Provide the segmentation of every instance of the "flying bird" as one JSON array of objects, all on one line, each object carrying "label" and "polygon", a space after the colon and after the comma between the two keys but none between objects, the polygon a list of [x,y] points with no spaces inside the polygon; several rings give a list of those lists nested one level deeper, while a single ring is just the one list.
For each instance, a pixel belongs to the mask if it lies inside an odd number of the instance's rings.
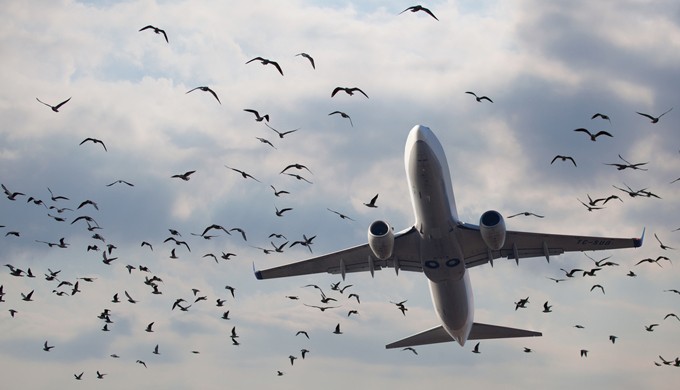
[{"label": "flying bird", "polygon": [[351,96],[357,91],[364,95],[367,99],[368,98],[367,94],[359,88],[357,87],[336,87],[332,92],[331,97],[335,96],[339,91],[343,91],[349,95]]},{"label": "flying bird", "polygon": [[553,164],[557,159],[561,159],[561,161],[565,161],[570,160],[573,164],[576,168],[577,167],[577,163],[576,165],[574,158],[570,156],[557,155],[552,159],[551,164]]},{"label": "flying bird", "polygon": [[480,353],[479,348],[480,342],[478,342],[474,347],[472,351],[474,353],[478,354]]},{"label": "flying bird", "polygon": [[602,285],[598,284],[596,284],[591,287],[590,291],[592,291],[596,288],[602,289],[601,290],[604,295],[605,293],[605,291]]},{"label": "flying bird", "polygon": [[520,215],[529,216],[534,216],[539,218],[543,218],[545,217],[534,213],[525,211],[526,212],[522,212],[506,217],[508,218],[512,218]]},{"label": "flying bird", "polygon": [[470,94],[474,96],[477,102],[481,102],[482,100],[486,100],[492,103],[494,102],[488,97],[486,96],[477,96],[474,92],[470,91],[466,91],[465,93],[468,94]]},{"label": "flying bird", "polygon": [[260,182],[260,181],[251,175],[241,170],[235,168],[231,168],[231,167],[225,165],[225,167],[230,169],[241,174],[241,176],[245,179],[250,178],[258,182]]},{"label": "flying bird", "polygon": [[611,123],[610,117],[607,115],[600,113],[595,113],[591,118],[591,120],[599,117],[600,118],[604,120],[606,120],[610,122]]},{"label": "flying bird", "polygon": [[152,323],[149,323],[145,329],[146,332],[153,332],[152,327],[154,324],[154,322],[150,322]]},{"label": "flying bird", "polygon": [[403,351],[411,351],[413,354],[418,355],[417,351],[412,347],[406,347],[401,350]]},{"label": "flying bird", "polygon": [[588,129],[582,128],[578,128],[573,131],[578,132],[583,132],[589,135],[592,142],[596,141],[596,138],[603,135],[606,136],[613,137],[611,134],[605,131],[600,131],[594,134],[589,131]]},{"label": "flying bird", "polygon": [[78,145],[81,145],[86,142],[89,141],[94,143],[98,143],[102,145],[105,151],[107,151],[106,145],[101,140],[93,138],[88,138],[90,137],[86,138]]},{"label": "flying bird", "polygon": [[331,115],[338,114],[342,117],[348,119],[349,119],[351,125],[353,128],[353,123],[350,116],[347,114],[343,112],[339,111],[336,110],[328,114],[329,116]]},{"label": "flying bird", "polygon": [[281,132],[276,129],[273,128],[266,123],[265,124],[266,126],[277,133],[281,139],[283,139],[285,135],[292,133],[299,130],[300,128],[288,131]]},{"label": "flying bird", "polygon": [[246,62],[246,64],[247,64],[254,61],[259,61],[263,65],[273,65],[279,72],[283,77],[284,74],[281,68],[277,62],[273,61],[260,57],[256,57]]},{"label": "flying bird", "polygon": [[55,112],[59,112],[59,108],[71,100],[71,97],[63,101],[55,106],[53,106],[44,102],[37,98],[36,99],[36,100],[45,105],[49,107]]},{"label": "flying bird", "polygon": [[182,174],[176,174],[171,176],[171,178],[178,178],[183,180],[186,181],[190,180],[190,175],[191,175],[197,171],[193,170],[192,171],[188,171]]},{"label": "flying bird", "polygon": [[674,250],[675,248],[668,246],[664,245],[658,237],[656,233],[655,232],[654,236],[657,241],[658,241],[661,248],[661,249],[666,250],[671,249],[669,250]]},{"label": "flying bird", "polygon": [[657,123],[661,117],[671,111],[674,108],[670,108],[670,109],[666,111],[657,117],[655,117],[651,115],[639,112],[635,112],[638,114],[645,117],[649,118],[653,124]]},{"label": "flying bird", "polygon": [[379,194],[377,194],[367,203],[362,203],[366,206],[370,208],[376,208],[379,207],[375,204],[377,200]]},{"label": "flying bird", "polygon": [[48,346],[48,341],[45,341],[43,348],[44,351],[48,352],[53,348],[55,347],[53,346]]},{"label": "flying bird", "polygon": [[106,185],[108,187],[112,186],[116,184],[125,184],[131,187],[132,187],[135,185],[127,181],[119,179],[111,183]]},{"label": "flying bird", "polygon": [[154,33],[163,35],[167,43],[169,43],[169,41],[167,35],[165,31],[159,28],[155,27],[151,25],[147,25],[139,30],[140,32],[148,29],[152,29]]},{"label": "flying bird", "polygon": [[196,87],[186,92],[186,94],[198,89],[205,92],[210,92],[221,105],[221,102],[218,97],[216,93],[213,90],[206,86],[198,86],[200,87]]},{"label": "flying bird", "polygon": [[304,53],[299,53],[295,55],[297,56],[301,56],[308,59],[310,62],[314,70],[315,68],[315,63],[313,58],[308,54],[303,52]]},{"label": "flying bird", "polygon": [[625,162],[627,164],[613,163],[605,163],[605,165],[613,166],[617,166],[617,170],[624,170],[628,168],[630,168],[634,170],[638,170],[647,171],[647,169],[641,168],[638,167],[648,164],[648,162],[631,164],[631,163],[626,160],[619,154],[618,156],[621,160]]},{"label": "flying bird", "polygon": [[258,122],[260,122],[264,120],[268,122],[269,120],[269,115],[267,114],[260,116],[259,112],[253,109],[244,109],[243,111],[252,113],[254,114],[256,118],[255,120]]},{"label": "flying bird", "polygon": [[340,325],[339,322],[336,326],[334,331],[332,332],[335,334],[342,334],[342,332],[340,330]]},{"label": "flying bird", "polygon": [[436,20],[438,21],[438,18],[428,9],[420,5],[416,5],[409,7],[403,11],[398,14],[401,14],[407,11],[410,11],[414,13],[420,11],[422,11],[428,14]]},{"label": "flying bird", "polygon": [[326,209],[331,212],[336,214],[342,219],[347,219],[351,221],[353,221],[355,220],[337,211],[333,210],[329,208]]},{"label": "flying bird", "polygon": [[282,190],[279,191],[272,185],[269,186],[273,189],[274,193],[274,195],[278,197],[283,194],[291,194],[288,191]]}]

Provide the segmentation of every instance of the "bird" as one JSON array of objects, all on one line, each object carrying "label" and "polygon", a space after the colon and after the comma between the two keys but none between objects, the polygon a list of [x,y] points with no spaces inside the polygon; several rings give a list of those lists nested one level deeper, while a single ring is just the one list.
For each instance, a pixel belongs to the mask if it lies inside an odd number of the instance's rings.
[{"label": "bird", "polygon": [[140,32],[145,30],[147,29],[151,29],[157,34],[162,34],[164,37],[167,43],[169,43],[169,41],[167,35],[165,31],[159,28],[155,27],[151,25],[147,25],[139,30]]},{"label": "bird", "polygon": [[302,359],[305,359],[306,354],[310,352],[309,350],[303,348],[302,350],[301,348],[301,353]]},{"label": "bird", "polygon": [[300,335],[300,334],[304,335],[308,340],[309,338],[309,336],[307,331],[301,330],[296,332],[296,336]]},{"label": "bird", "polygon": [[296,356],[290,355],[289,354],[289,359],[292,367],[293,363],[294,365],[294,360],[298,359],[297,358]]},{"label": "bird", "polygon": [[79,373],[81,374],[74,374],[75,379],[78,380],[82,380],[82,375],[83,377],[84,372]]},{"label": "bird", "polygon": [[474,353],[478,354],[480,353],[479,349],[480,343],[479,341],[474,347],[472,351]]},{"label": "bird", "polygon": [[274,193],[274,195],[278,197],[283,194],[290,194],[290,192],[283,190],[278,190],[272,185],[269,186],[273,189]]},{"label": "bird", "polygon": [[596,288],[600,288],[604,295],[605,293],[603,286],[599,284],[596,284],[591,287],[590,291],[592,291]]},{"label": "bird", "polygon": [[648,162],[631,164],[631,163],[626,160],[619,154],[620,155],[617,156],[627,164],[613,163],[605,163],[605,165],[613,166],[617,166],[617,170],[624,170],[628,168],[630,168],[634,170],[638,170],[647,171],[647,169],[641,168],[638,167],[648,164]]},{"label": "bird", "polygon": [[231,286],[227,285],[226,284],[225,289],[226,289],[231,292],[232,298],[235,298],[235,288]]},{"label": "bird", "polygon": [[600,118],[604,120],[606,120],[610,122],[611,123],[610,117],[609,116],[598,112],[599,113],[595,113],[591,118],[591,120],[599,117]]},{"label": "bird", "polygon": [[295,164],[290,164],[285,167],[280,173],[280,174],[284,173],[289,169],[294,168],[300,170],[304,169],[308,171],[309,173],[313,174],[309,168],[304,165],[297,163],[293,163]]},{"label": "bird", "polygon": [[28,294],[21,293],[22,299],[24,301],[31,302],[32,300],[32,296],[34,292],[34,290],[31,290]]},{"label": "bird", "polygon": [[206,86],[198,86],[200,87],[196,87],[186,92],[186,94],[198,89],[205,92],[210,92],[221,105],[221,102],[217,95],[213,90]]},{"label": "bird", "polygon": [[154,324],[154,322],[149,323],[146,327],[145,330],[145,331],[151,333],[149,332],[153,332],[152,327]]},{"label": "bird", "polygon": [[171,176],[171,178],[178,178],[183,180],[186,181],[190,180],[190,175],[191,175],[197,171],[193,170],[192,171],[188,171],[182,174],[176,174]]},{"label": "bird", "polygon": [[286,172],[283,174],[285,174],[292,177],[296,178],[297,180],[301,180],[306,182],[310,184],[314,184],[309,180],[307,179],[302,176],[297,174],[294,174]]},{"label": "bird", "polygon": [[305,306],[309,307],[316,308],[323,312],[328,309],[337,308],[341,306],[320,306],[304,304]]},{"label": "bird", "polygon": [[357,91],[364,95],[367,99],[368,98],[367,94],[364,91],[357,87],[337,87],[331,92],[331,97],[335,96],[339,91],[343,91],[349,95],[351,96],[353,95],[355,91]]},{"label": "bird", "polygon": [[[139,301],[134,300],[129,294],[127,291],[124,291],[125,294],[128,299],[128,303],[129,302],[133,304],[137,303]],[[117,297],[117,293],[116,295],[113,297]]]},{"label": "bird", "polygon": [[674,313],[669,313],[664,316],[664,320],[670,317],[674,317],[675,318],[679,321],[680,321],[680,317]]},{"label": "bird", "polygon": [[266,144],[270,146],[275,149],[277,149],[272,143],[272,142],[264,138],[260,137],[254,137],[262,143]]},{"label": "bird", "polygon": [[438,21],[438,18],[428,9],[420,5],[416,5],[407,8],[403,11],[398,14],[401,14],[407,11],[415,12],[422,11],[428,14],[436,20]]},{"label": "bird", "polygon": [[587,355],[589,351],[584,349],[581,349],[580,352],[580,356],[583,357],[587,357]]},{"label": "bird", "polygon": [[161,354],[159,352],[159,346],[160,345],[156,344],[155,348],[154,348],[152,353],[157,355]]},{"label": "bird", "polygon": [[596,138],[603,135],[605,136],[614,137],[608,132],[604,131],[600,131],[594,134],[589,131],[588,129],[582,128],[578,128],[573,131],[578,132],[583,132],[589,135],[591,140],[592,141],[596,141]]},{"label": "bird", "polygon": [[284,208],[280,210],[275,206],[275,210],[276,210],[275,214],[279,217],[282,217],[284,212],[293,210],[290,207]]},{"label": "bird", "polygon": [[327,210],[338,215],[341,219],[347,219],[353,221],[355,220],[337,211],[333,210],[329,208],[327,208]]},{"label": "bird", "polygon": [[13,201],[17,199],[15,198],[20,195],[25,196],[25,194],[20,192],[13,192],[7,189],[7,187],[3,184],[0,185],[1,186],[4,192],[8,199]]},{"label": "bird", "polygon": [[339,111],[336,110],[328,114],[329,116],[331,115],[338,114],[343,118],[349,119],[351,125],[353,128],[353,123],[351,117],[347,114],[343,112]]},{"label": "bird", "polygon": [[102,145],[105,151],[107,151],[106,144],[105,146],[104,142],[98,139],[87,137],[89,138],[85,138],[79,145],[81,145],[84,143],[89,141],[94,143],[98,143]]},{"label": "bird", "polygon": [[589,205],[585,203],[579,199],[577,197],[577,199],[582,205],[586,207],[589,212],[591,212],[594,210],[599,210],[604,208],[602,207],[601,207]]},{"label": "bird", "polygon": [[48,352],[53,348],[55,347],[53,346],[48,346],[48,341],[45,341],[43,348],[44,351]]},{"label": "bird", "polygon": [[518,301],[519,302],[514,302],[516,306],[515,309],[516,310],[519,308],[526,308],[526,304],[529,303],[529,297],[525,298],[523,298]]},{"label": "bird", "polygon": [[672,110],[674,108],[671,108],[669,109],[657,117],[655,117],[651,115],[639,112],[635,112],[638,114],[645,117],[649,118],[653,124],[657,123],[661,117]]},{"label": "bird", "polygon": [[352,293],[348,295],[348,299],[349,298],[351,299],[352,297],[356,298],[358,304],[359,303],[360,305],[360,298],[358,294]]},{"label": "bird", "polygon": [[654,330],[653,328],[659,325],[659,324],[654,323],[656,324],[645,325],[645,330],[649,332],[655,331]]},{"label": "bird", "polygon": [[482,100],[486,100],[492,103],[494,102],[488,97],[486,96],[477,96],[474,92],[470,91],[466,91],[465,93],[468,94],[470,94],[474,96],[477,102],[481,102]]},{"label": "bird", "polygon": [[258,182],[260,182],[260,181],[251,175],[241,170],[235,168],[231,168],[231,167],[225,165],[225,167],[230,169],[241,174],[241,176],[245,179],[250,178]]},{"label": "bird", "polygon": [[401,350],[403,351],[411,351],[413,354],[418,355],[417,351],[412,347],[406,347]]},{"label": "bird", "polygon": [[342,334],[342,332],[340,330],[340,325],[339,322],[336,326],[334,331],[332,332],[335,334]]},{"label": "bird", "polygon": [[615,342],[618,337],[619,336],[611,335],[610,334],[609,339],[612,343],[613,344],[615,344]]},{"label": "bird", "polygon": [[98,370],[96,371],[97,379],[103,379],[105,375],[108,375],[105,373],[100,373]]},{"label": "bird", "polygon": [[548,313],[552,312],[552,305],[548,305],[548,301],[546,301],[543,306],[544,307],[543,311],[544,313]]},{"label": "bird", "polygon": [[247,64],[254,61],[259,61],[263,65],[273,65],[277,69],[279,73],[283,76],[284,74],[280,66],[277,62],[267,59],[260,57],[256,57],[246,62],[246,64]]},{"label": "bird", "polygon": [[666,250],[670,249],[672,250],[676,249],[675,248],[668,246],[664,245],[658,237],[656,233],[655,232],[654,236],[657,241],[658,241],[661,248],[661,249]]},{"label": "bird", "polygon": [[570,160],[576,168],[577,166],[577,165],[574,159],[570,156],[557,155],[552,159],[551,164],[553,164],[557,159],[561,159],[561,161],[565,161]]},{"label": "bird", "polygon": [[301,129],[299,128],[288,131],[281,132],[265,123],[266,126],[277,133],[280,138],[283,139],[285,135],[286,135],[297,131]]},{"label": "bird", "polygon": [[358,315],[358,311],[356,310],[349,310],[347,314],[347,317],[351,316],[353,314]]},{"label": "bird", "polygon": [[138,359],[137,361],[136,359],[136,363],[137,363],[144,366],[146,368],[147,368],[146,363],[143,361]]},{"label": "bird", "polygon": [[116,184],[125,184],[131,187],[132,187],[135,185],[127,181],[119,179],[111,183],[106,185],[108,187],[112,186]]},{"label": "bird", "polygon": [[543,218],[545,217],[534,213],[525,211],[526,212],[522,212],[506,217],[508,218],[512,218],[520,215],[529,216],[534,216],[539,218]]},{"label": "bird", "polygon": [[49,107],[55,112],[59,112],[59,108],[71,100],[71,97],[54,106],[53,106],[42,101],[36,97],[36,100],[41,103]]},{"label": "bird", "polygon": [[253,113],[256,117],[256,121],[259,122],[263,121],[264,120],[269,121],[269,115],[267,114],[260,116],[259,112],[253,109],[245,109],[242,111]]},{"label": "bird", "polygon": [[295,55],[296,56],[301,56],[308,59],[311,64],[314,70],[315,68],[315,64],[314,59],[308,54],[303,52]]},{"label": "bird", "polygon": [[370,208],[376,208],[379,207],[375,204],[377,200],[379,194],[377,194],[367,203],[362,203],[366,206]]}]

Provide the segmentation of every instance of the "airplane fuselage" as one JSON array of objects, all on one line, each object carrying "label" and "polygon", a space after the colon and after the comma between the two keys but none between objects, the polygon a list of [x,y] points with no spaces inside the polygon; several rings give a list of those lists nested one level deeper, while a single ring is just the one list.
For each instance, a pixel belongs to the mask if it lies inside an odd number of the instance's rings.
[{"label": "airplane fuselage", "polygon": [[474,314],[473,297],[469,277],[465,264],[460,245],[456,238],[455,229],[459,223],[448,165],[442,146],[430,129],[423,126],[416,126],[409,134],[405,149],[405,167],[415,218],[415,226],[420,235],[420,259],[424,273],[428,279],[434,307],[447,333],[461,345],[465,344],[473,324]]}]

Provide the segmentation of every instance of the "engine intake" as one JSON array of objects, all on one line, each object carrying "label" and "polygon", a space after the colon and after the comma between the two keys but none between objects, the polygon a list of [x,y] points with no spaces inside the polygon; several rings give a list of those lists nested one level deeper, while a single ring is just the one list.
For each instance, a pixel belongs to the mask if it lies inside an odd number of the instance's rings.
[{"label": "engine intake", "polygon": [[482,238],[490,250],[498,250],[502,248],[505,242],[506,230],[504,220],[501,214],[494,210],[489,210],[482,214],[479,225]]},{"label": "engine intake", "polygon": [[394,243],[394,235],[391,226],[387,223],[381,220],[377,220],[370,225],[368,231],[368,243],[373,253],[378,259],[383,260],[389,259],[392,255]]}]

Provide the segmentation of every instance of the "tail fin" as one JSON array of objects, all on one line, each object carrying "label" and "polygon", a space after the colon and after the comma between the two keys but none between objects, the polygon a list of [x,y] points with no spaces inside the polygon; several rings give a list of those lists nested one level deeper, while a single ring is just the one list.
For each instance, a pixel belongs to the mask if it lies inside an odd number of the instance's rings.
[{"label": "tail fin", "polygon": [[[538,332],[519,329],[478,323],[474,322],[467,340],[475,340],[505,338],[530,337],[542,336],[542,333]],[[386,349],[399,348],[445,342],[455,341],[441,325],[386,345]]]}]

